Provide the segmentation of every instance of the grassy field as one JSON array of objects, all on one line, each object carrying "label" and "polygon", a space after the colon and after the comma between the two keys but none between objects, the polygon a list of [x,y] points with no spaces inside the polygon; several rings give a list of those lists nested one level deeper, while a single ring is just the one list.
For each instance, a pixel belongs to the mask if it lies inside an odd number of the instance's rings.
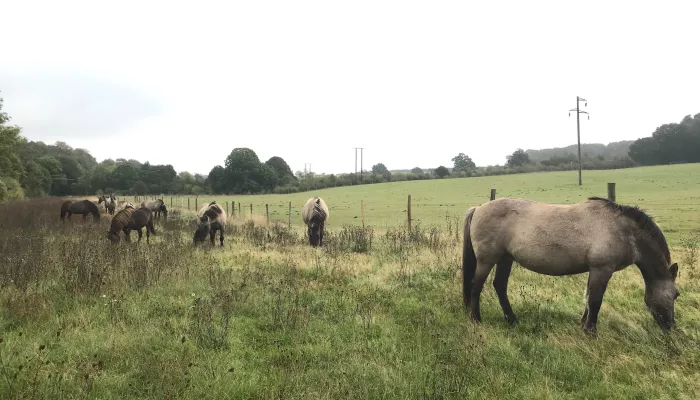
[{"label": "grassy field", "polygon": [[[224,248],[192,247],[193,215],[175,208],[166,221],[158,221],[151,243],[107,245],[108,216],[96,224],[76,218],[66,225],[58,221],[59,199],[44,199],[0,205],[0,398],[109,398],[234,398],[335,399],[339,398],[620,399],[692,399],[700,389],[700,268],[697,237],[700,166],[683,166],[584,173],[584,187],[578,188],[575,172],[374,185],[318,191],[331,206],[331,227],[324,250],[308,248],[297,211],[310,194],[233,198],[257,205],[294,202],[293,229],[274,224],[267,226],[260,217],[235,219],[229,228]],[[672,241],[672,257],[680,264],[679,298],[676,304],[677,330],[664,336],[643,305],[643,279],[635,266],[615,274],[609,285],[599,317],[598,338],[587,337],[579,326],[586,275],[556,278],[539,275],[515,266],[509,283],[510,300],[521,322],[513,328],[505,323],[490,279],[482,295],[482,324],[471,323],[461,303],[461,219],[468,206],[487,201],[490,188],[496,187],[499,196],[515,196],[555,202],[575,202],[591,195],[605,196],[607,181],[617,182],[619,202],[639,204],[652,213]],[[410,233],[402,226],[408,193],[413,195],[415,219],[422,224]],[[360,198],[365,200],[367,228],[358,227]],[[286,222],[286,214],[275,216]]]},{"label": "grassy field", "polygon": [[[201,196],[197,201],[199,207],[213,199],[222,204],[233,201],[242,203],[241,211],[246,215],[250,215],[249,204],[253,205],[253,215],[265,215],[265,204],[269,205],[270,220],[288,223],[288,202],[292,203],[292,224],[300,227],[303,223],[300,216],[301,207],[310,196],[318,195],[324,198],[332,213],[327,225],[332,228],[348,224],[361,225],[361,199],[365,207],[365,223],[379,229],[400,226],[406,223],[407,195],[412,195],[412,215],[414,223],[433,225],[444,225],[447,219],[462,218],[468,207],[488,201],[491,188],[497,189],[497,197],[520,197],[538,201],[558,203],[575,203],[591,196],[607,197],[607,182],[616,182],[617,202],[638,205],[653,215],[672,243],[677,243],[680,238],[692,230],[700,227],[700,164],[684,164],[671,166],[637,168],[606,171],[583,171],[583,186],[578,185],[577,171],[526,174],[460,179],[435,180],[393,183],[324,189],[309,193],[255,196]],[[187,197],[173,197],[173,204],[179,208],[187,209]],[[190,209],[195,210],[195,196],[190,198]],[[166,204],[170,205],[170,197],[165,197]]]}]

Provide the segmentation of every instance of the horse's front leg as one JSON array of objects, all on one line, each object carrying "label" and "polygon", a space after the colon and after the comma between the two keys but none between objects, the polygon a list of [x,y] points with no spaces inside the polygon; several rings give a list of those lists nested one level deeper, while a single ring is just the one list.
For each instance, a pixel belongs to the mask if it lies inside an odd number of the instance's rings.
[{"label": "horse's front leg", "polygon": [[603,266],[590,268],[588,284],[586,289],[587,293],[587,311],[586,320],[584,326],[584,332],[594,335],[597,333],[597,326],[598,314],[602,304],[603,297],[609,281],[614,271],[614,266]]},{"label": "horse's front leg", "polygon": [[493,281],[493,285],[498,296],[500,304],[506,320],[509,324],[513,325],[517,323],[517,318],[511,307],[507,293],[507,287],[512,268],[513,260],[509,258],[505,258],[498,263],[496,267],[495,276]]},{"label": "horse's front leg", "polygon": [[130,234],[131,229],[124,228],[123,231],[125,235],[125,238],[127,243],[131,243]]},{"label": "horse's front leg", "polygon": [[222,227],[219,231],[220,247],[223,247],[224,245],[224,228]]},{"label": "horse's front leg", "polygon": [[319,247],[322,247],[323,243],[323,239],[325,227],[325,223],[322,223],[320,227],[319,238]]},{"label": "horse's front leg", "polygon": [[493,263],[487,263],[483,261],[478,261],[473,280],[471,296],[471,317],[473,321],[479,322],[481,321],[480,310],[480,296],[485,282],[494,265]]},{"label": "horse's front leg", "polygon": [[209,233],[211,245],[214,246],[215,246],[215,239],[216,229],[211,228]]}]

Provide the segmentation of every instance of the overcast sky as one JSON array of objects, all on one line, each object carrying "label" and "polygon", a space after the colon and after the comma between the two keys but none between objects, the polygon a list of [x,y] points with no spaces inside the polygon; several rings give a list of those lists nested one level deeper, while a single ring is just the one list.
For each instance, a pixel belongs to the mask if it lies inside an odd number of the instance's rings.
[{"label": "overcast sky", "polygon": [[52,143],[58,140],[87,149],[97,158],[129,158],[173,165],[177,170],[204,173],[223,161],[234,147],[251,147],[262,160],[281,155],[295,172],[311,162],[313,172],[349,172],[354,170],[354,147],[364,147],[364,168],[381,161],[390,169],[451,165],[450,159],[459,152],[467,153],[478,165],[502,164],[512,150],[563,146],[576,143],[576,119],[567,111],[576,106],[576,95],[587,99],[591,119],[581,121],[582,142],[607,142],[648,136],[661,124],[680,121],[685,115],[700,113],[698,30],[700,2],[542,1],[271,1],[123,1],[119,2],[3,0],[0,20],[0,96],[5,99],[5,109],[27,138]]}]

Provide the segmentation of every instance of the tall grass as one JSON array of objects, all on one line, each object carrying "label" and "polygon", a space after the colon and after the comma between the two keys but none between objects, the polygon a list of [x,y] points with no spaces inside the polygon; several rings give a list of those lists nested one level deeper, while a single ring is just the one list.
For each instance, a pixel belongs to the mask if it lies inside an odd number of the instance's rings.
[{"label": "tall grass", "polygon": [[148,245],[145,241],[113,245],[105,238],[110,219],[106,214],[98,224],[76,218],[63,224],[58,217],[59,199],[46,199],[0,205],[0,398],[310,398],[691,398],[699,388],[700,321],[697,271],[697,243],[688,238],[687,245],[673,254],[681,263],[680,297],[677,303],[677,331],[664,336],[643,306],[643,283],[634,266],[615,274],[601,309],[597,340],[584,335],[579,325],[585,276],[551,278],[514,268],[509,288],[511,301],[521,323],[516,327],[506,325],[493,290],[484,289],[481,325],[470,322],[460,300],[460,220],[448,219],[443,224],[393,228],[380,232],[371,227],[341,226],[327,233],[323,250],[311,248],[304,233],[276,223],[269,225],[253,220],[229,224],[224,248],[192,245],[193,221],[176,211],[156,223],[157,234]]}]

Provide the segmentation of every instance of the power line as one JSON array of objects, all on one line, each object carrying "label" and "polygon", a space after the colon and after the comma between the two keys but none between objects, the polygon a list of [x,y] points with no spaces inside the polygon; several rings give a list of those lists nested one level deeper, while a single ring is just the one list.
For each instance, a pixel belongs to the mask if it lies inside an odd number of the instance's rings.
[{"label": "power line", "polygon": [[590,116],[588,112],[579,109],[579,101],[585,101],[584,106],[588,107],[587,106],[587,100],[577,96],[576,108],[569,110],[569,118],[571,112],[574,111],[577,113],[577,128],[578,150],[579,174],[578,172],[579,185],[582,185],[582,166],[581,153],[580,132],[580,119],[579,117],[581,113],[588,114],[588,119],[590,119]]}]

